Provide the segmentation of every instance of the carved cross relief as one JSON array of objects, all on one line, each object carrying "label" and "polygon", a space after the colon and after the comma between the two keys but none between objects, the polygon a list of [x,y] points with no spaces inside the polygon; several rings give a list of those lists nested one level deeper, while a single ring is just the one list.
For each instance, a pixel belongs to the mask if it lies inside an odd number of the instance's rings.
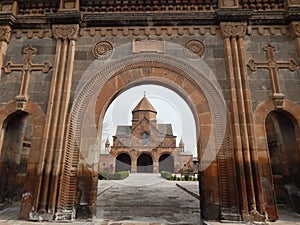
[{"label": "carved cross relief", "polygon": [[3,69],[4,69],[5,73],[9,74],[13,71],[21,71],[22,73],[22,77],[20,89],[19,93],[16,97],[17,107],[19,109],[24,109],[26,103],[28,99],[28,95],[27,94],[30,75],[32,71],[43,71],[41,72],[46,73],[50,70],[51,66],[48,62],[44,62],[43,64],[34,64],[32,63],[32,59],[33,55],[38,51],[36,49],[30,46],[22,50],[25,55],[25,59],[23,64],[15,64],[11,61],[10,61],[5,65]]},{"label": "carved cross relief", "polygon": [[288,69],[291,71],[295,71],[297,67],[297,65],[293,59],[287,59],[287,61],[276,61],[275,57],[274,52],[276,49],[275,47],[269,44],[265,46],[262,49],[266,51],[267,57],[267,61],[263,62],[257,62],[253,59],[250,59],[248,63],[249,68],[253,71],[255,71],[258,69],[268,69],[270,74],[271,83],[273,94],[282,94],[280,89],[278,75],[278,70],[281,69]]}]

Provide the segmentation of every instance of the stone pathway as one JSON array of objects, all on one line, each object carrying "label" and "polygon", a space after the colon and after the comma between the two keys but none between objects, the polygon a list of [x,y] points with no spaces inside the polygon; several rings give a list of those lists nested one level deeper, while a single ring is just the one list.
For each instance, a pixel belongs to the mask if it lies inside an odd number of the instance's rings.
[{"label": "stone pathway", "polygon": [[[176,186],[176,182],[171,181],[167,181],[161,178],[159,174],[131,174],[127,179],[120,181],[100,181],[99,188],[101,194],[98,196],[97,209],[97,219],[112,221],[124,221],[115,224],[126,224],[126,221],[136,224],[175,224],[198,225],[200,221],[199,201],[195,198],[178,187]],[[107,189],[102,189],[101,185],[107,186],[112,185]],[[193,182],[196,187],[198,182]]]}]

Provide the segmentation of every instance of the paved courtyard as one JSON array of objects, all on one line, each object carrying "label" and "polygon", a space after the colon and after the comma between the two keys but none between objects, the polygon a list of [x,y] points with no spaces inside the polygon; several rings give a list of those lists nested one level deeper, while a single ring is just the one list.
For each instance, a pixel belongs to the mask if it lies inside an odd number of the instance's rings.
[{"label": "paved courtyard", "polygon": [[[121,181],[103,181],[98,184],[111,185],[111,187],[99,193],[97,205],[97,219],[103,219],[121,221],[135,221],[160,224],[200,224],[200,219],[199,200],[184,191],[180,188],[176,186],[176,182],[167,181],[161,178],[159,174],[133,174],[128,178]],[[197,187],[198,183],[193,181],[191,186]]]},{"label": "paved courtyard", "polygon": [[[198,186],[197,182],[185,182],[181,181],[177,182],[172,181],[167,181],[161,178],[159,174],[131,174],[127,179],[120,181],[100,181],[98,185],[97,212],[96,217],[89,221],[81,221],[77,220],[72,222],[72,224],[89,225],[171,225],[175,224],[180,225],[197,225],[200,223],[199,210],[199,201],[197,200]],[[21,221],[17,220],[19,205],[15,204],[7,209],[0,211],[0,224],[13,225],[38,224],[62,224],[54,222],[37,222]],[[283,208],[280,208],[280,219],[273,223],[263,223],[270,225],[300,225],[300,216]],[[251,225],[255,223],[223,223],[212,221],[206,221],[206,225],[219,225],[223,224],[230,225],[244,224]],[[190,194],[183,190],[190,190]],[[194,193],[194,196],[190,195]]]}]

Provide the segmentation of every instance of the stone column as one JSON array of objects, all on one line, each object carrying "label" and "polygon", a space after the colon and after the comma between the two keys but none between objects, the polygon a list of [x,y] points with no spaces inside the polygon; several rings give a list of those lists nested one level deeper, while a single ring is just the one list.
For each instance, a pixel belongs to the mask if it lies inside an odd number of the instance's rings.
[{"label": "stone column", "polygon": [[79,27],[78,25],[53,25],[53,34],[55,39],[57,39],[55,63],[54,62],[52,79],[50,89],[45,127],[44,132],[44,140],[43,145],[44,153],[41,160],[43,160],[44,164],[41,169],[43,172],[43,178],[41,183],[40,196],[41,196],[40,203],[40,210],[48,212],[53,215],[57,204],[58,185],[61,174],[63,150],[66,137],[66,129],[68,110],[68,106],[70,97],[73,68],[75,49],[75,42],[77,38]]},{"label": "stone column", "polygon": [[245,64],[244,38],[247,28],[246,23],[235,23],[231,22],[227,23],[223,22],[220,25],[222,34],[224,41],[227,74],[229,83],[231,105],[230,106],[233,138],[233,142],[237,164],[237,172],[240,190],[240,203],[242,214],[245,220],[262,220],[265,218],[257,212],[256,205],[256,198],[253,170],[257,176],[255,168],[252,167],[252,163],[258,160],[254,153],[255,147],[255,143],[253,143],[254,134],[253,121],[250,92]]},{"label": "stone column", "polygon": [[292,21],[290,24],[290,33],[292,37],[294,40],[294,42],[298,58],[298,65],[300,65],[300,22],[298,21]]},{"label": "stone column", "polygon": [[155,159],[157,158],[153,159],[153,173],[159,173],[159,163],[157,159]]},{"label": "stone column", "polygon": [[[4,25],[0,26],[0,68],[4,67],[3,66],[4,58],[5,58],[8,45],[9,41],[11,37],[11,29],[9,25]],[[2,71],[0,74],[0,78],[1,80],[1,75]]]},{"label": "stone column", "polygon": [[137,163],[138,153],[137,151],[133,151],[131,154],[131,173],[137,173]]}]

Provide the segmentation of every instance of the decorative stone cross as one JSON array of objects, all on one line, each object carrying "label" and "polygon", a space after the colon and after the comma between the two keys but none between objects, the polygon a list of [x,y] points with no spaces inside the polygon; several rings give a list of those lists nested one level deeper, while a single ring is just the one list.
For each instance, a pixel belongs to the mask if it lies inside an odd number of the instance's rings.
[{"label": "decorative stone cross", "polygon": [[292,71],[296,71],[297,65],[293,59],[287,59],[287,61],[276,61],[274,54],[274,52],[276,49],[275,47],[269,44],[265,46],[262,48],[266,51],[267,57],[267,61],[265,62],[257,62],[253,59],[250,59],[248,63],[249,68],[253,71],[255,71],[258,69],[268,69],[270,73],[271,84],[272,86],[273,95],[280,94],[281,94],[278,77],[278,69],[288,69]]},{"label": "decorative stone cross", "polygon": [[47,62],[42,63],[44,64],[33,64],[32,61],[32,57],[37,51],[36,49],[31,46],[29,46],[22,51],[25,55],[25,59],[23,64],[15,64],[11,61],[10,61],[5,65],[3,69],[4,69],[5,73],[9,74],[13,71],[22,71],[22,77],[20,89],[19,94],[16,98],[17,104],[17,108],[22,109],[23,109],[28,99],[27,93],[30,73],[33,71],[42,71],[43,73],[47,73],[51,67],[49,63]]}]

